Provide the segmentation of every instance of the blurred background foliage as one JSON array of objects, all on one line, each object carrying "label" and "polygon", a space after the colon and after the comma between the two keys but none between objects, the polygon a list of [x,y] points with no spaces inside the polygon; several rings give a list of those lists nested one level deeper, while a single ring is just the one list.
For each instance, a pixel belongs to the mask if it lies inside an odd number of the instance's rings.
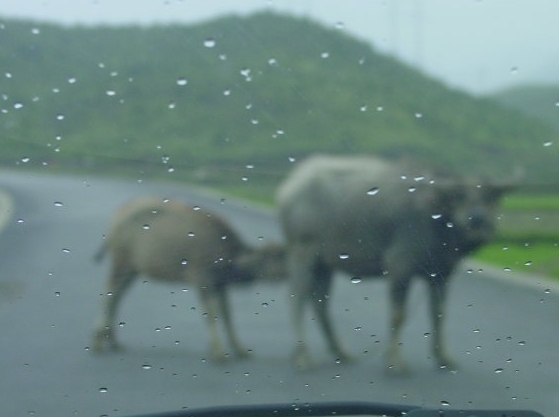
[{"label": "blurred background foliage", "polygon": [[[542,237],[550,258],[557,257],[558,198],[530,199],[529,193],[557,193],[558,162],[559,86],[524,86],[487,97],[476,97],[448,86],[346,34],[342,28],[327,28],[309,20],[271,13],[259,13],[246,17],[228,16],[197,25],[101,27],[69,27],[19,20],[0,20],[1,103],[0,108],[1,164],[6,167],[24,166],[28,168],[114,174],[185,181],[212,186],[268,203],[272,201],[274,189],[295,162],[312,153],[358,154],[372,153],[390,157],[414,157],[457,172],[480,175],[500,181],[520,168],[526,173],[521,188],[522,194],[505,203],[507,225],[497,245],[483,253],[484,258],[499,259],[510,240],[526,248]],[[543,209],[548,217],[535,225],[534,220]],[[547,200],[545,208],[532,202]],[[559,267],[555,265],[542,271],[546,273]]]},{"label": "blurred background foliage", "polygon": [[347,153],[373,153],[395,157],[409,155],[434,162],[459,172],[473,172],[491,176],[505,176],[521,165],[526,170],[526,182],[549,185],[559,172],[556,147],[548,146],[558,134],[553,128],[514,106],[507,107],[490,98],[477,98],[450,88],[335,28],[326,28],[305,19],[261,12],[246,18],[232,16],[192,26],[108,27],[65,27],[17,21],[4,21],[1,28],[0,60],[4,63],[2,88],[3,100],[0,129],[4,144],[1,161],[8,166],[24,159],[30,163],[109,170],[143,170],[155,175],[171,171],[176,177],[213,182],[240,180],[247,174],[256,181],[276,183],[291,166],[291,162],[314,152]]}]

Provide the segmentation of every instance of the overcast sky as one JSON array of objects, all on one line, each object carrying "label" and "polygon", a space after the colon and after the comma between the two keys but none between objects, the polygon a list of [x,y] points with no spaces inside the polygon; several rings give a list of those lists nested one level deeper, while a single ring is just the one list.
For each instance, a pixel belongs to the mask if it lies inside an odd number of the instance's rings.
[{"label": "overcast sky", "polygon": [[523,83],[548,83],[559,84],[559,1],[555,0],[0,0],[0,17],[14,17],[69,24],[143,24],[171,22],[197,22],[232,13],[245,14],[264,9],[280,11],[308,17],[352,34],[373,44],[375,48],[395,55],[454,87],[480,94]]}]

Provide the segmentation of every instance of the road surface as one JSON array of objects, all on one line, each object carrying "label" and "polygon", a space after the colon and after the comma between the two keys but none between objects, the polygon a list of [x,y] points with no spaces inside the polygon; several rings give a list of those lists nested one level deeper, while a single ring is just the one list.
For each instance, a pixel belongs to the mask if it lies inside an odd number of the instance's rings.
[{"label": "road surface", "polygon": [[414,286],[409,305],[410,319],[404,333],[403,351],[413,370],[410,376],[396,377],[384,373],[383,352],[387,345],[388,321],[387,287],[384,281],[353,282],[346,276],[337,278],[332,298],[332,310],[337,328],[355,354],[355,361],[347,364],[334,363],[309,316],[310,341],[318,366],[314,371],[302,372],[291,367],[290,354],[294,343],[289,313],[287,287],[261,284],[232,291],[233,318],[243,342],[254,351],[252,359],[215,364],[207,359],[207,333],[196,294],[185,285],[171,286],[139,281],[126,297],[121,308],[119,335],[125,351],[97,356],[90,351],[91,331],[99,310],[107,264],[94,264],[91,259],[102,238],[106,224],[115,207],[134,196],[150,194],[183,198],[226,215],[249,243],[278,240],[280,235],[272,213],[219,194],[208,193],[180,184],[146,182],[30,174],[22,172],[0,171],[0,187],[10,195],[14,206],[0,205],[0,212],[10,211],[0,238],[0,301],[1,355],[0,402],[3,416],[121,416],[202,406],[249,403],[351,400],[392,402],[430,406],[480,408],[530,408],[549,416],[557,416],[559,371],[559,299],[556,290],[543,281],[528,287],[490,278],[486,271],[460,269],[451,287],[446,330],[450,350],[462,368],[454,373],[437,371],[428,353],[429,329],[424,289],[420,283]]}]

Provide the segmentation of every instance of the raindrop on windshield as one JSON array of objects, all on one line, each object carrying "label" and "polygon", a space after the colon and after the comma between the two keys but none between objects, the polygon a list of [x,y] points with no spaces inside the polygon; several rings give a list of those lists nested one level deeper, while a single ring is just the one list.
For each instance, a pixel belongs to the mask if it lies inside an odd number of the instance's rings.
[{"label": "raindrop on windshield", "polygon": [[188,82],[186,78],[184,77],[179,77],[176,82],[178,84],[176,85],[182,86],[186,85]]},{"label": "raindrop on windshield", "polygon": [[213,48],[216,46],[216,42],[214,38],[206,38],[203,43],[206,48]]},{"label": "raindrop on windshield", "polygon": [[372,188],[367,191],[367,195],[374,195],[378,194],[379,190],[378,187],[374,187]]}]

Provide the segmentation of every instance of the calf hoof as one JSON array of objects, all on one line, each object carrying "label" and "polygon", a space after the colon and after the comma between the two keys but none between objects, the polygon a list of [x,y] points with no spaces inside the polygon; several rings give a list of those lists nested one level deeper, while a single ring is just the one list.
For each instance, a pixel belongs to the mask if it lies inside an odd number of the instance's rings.
[{"label": "calf hoof", "polygon": [[224,354],[212,354],[211,353],[210,358],[212,362],[217,364],[221,364],[225,363],[228,359],[229,358],[227,354],[223,353]]},{"label": "calf hoof", "polygon": [[104,328],[104,329],[96,331],[93,336],[92,345],[91,350],[95,353],[103,353],[105,350],[105,345],[107,348],[106,350],[116,351],[123,350],[122,346],[117,343],[111,330]]},{"label": "calf hoof", "polygon": [[337,352],[339,353],[335,355],[336,359],[335,358],[335,363],[342,364],[346,364],[350,363],[355,362],[356,359],[351,355],[345,352]]},{"label": "calf hoof", "polygon": [[386,372],[391,375],[402,376],[408,375],[410,373],[410,369],[405,361],[398,355],[389,353],[387,356]]},{"label": "calf hoof", "polygon": [[409,375],[411,371],[407,364],[403,363],[399,363],[401,364],[388,364],[386,368],[386,373],[390,375],[399,376],[404,376]]}]

